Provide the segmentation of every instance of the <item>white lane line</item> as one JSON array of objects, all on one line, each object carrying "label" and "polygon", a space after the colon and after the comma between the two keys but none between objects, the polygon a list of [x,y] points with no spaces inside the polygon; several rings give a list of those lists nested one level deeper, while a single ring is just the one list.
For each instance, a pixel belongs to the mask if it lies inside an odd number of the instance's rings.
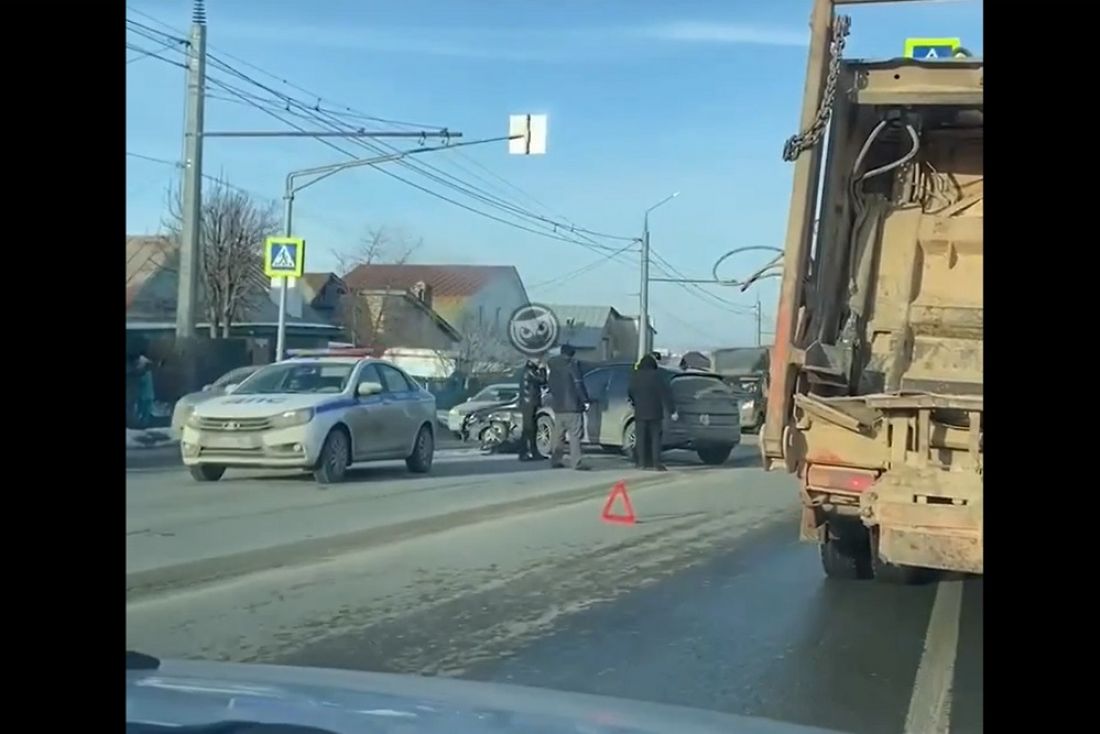
[{"label": "white lane line", "polygon": [[963,581],[945,581],[938,584],[924,643],[924,648],[919,662],[904,729],[905,734],[948,734],[950,725],[951,696],[958,642],[963,590]]}]

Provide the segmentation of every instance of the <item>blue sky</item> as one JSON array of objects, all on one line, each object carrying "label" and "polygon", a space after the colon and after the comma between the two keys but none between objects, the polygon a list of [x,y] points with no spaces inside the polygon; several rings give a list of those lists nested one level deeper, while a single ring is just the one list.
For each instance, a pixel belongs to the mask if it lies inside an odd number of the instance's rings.
[{"label": "blue sky", "polygon": [[[400,3],[356,0],[207,0],[209,50],[275,91],[330,109],[449,127],[472,139],[506,135],[508,114],[544,113],[549,116],[548,154],[536,157],[508,156],[504,142],[421,156],[416,159],[537,215],[612,234],[635,236],[641,231],[643,211],[675,190],[681,195],[651,215],[652,248],[668,263],[692,277],[707,277],[716,258],[735,246],[783,244],[792,168],[779,158],[783,142],[796,128],[805,67],[810,0],[404,0]],[[509,227],[437,199],[368,168],[340,174],[303,192],[296,201],[296,234],[307,238],[309,271],[335,268],[332,251],[350,250],[368,227],[392,227],[424,242],[413,261],[517,265],[534,301],[613,305],[627,313],[637,313],[637,260],[605,260],[575,278],[533,288],[603,258],[598,252]],[[847,57],[899,56],[906,36],[959,36],[976,55],[982,52],[982,4],[976,0],[933,1],[844,9],[853,19]],[[127,49],[127,152],[169,161],[180,159],[184,93],[182,69]],[[340,161],[343,155],[312,139],[208,139],[204,168],[261,197],[277,199],[287,171]],[[753,343],[754,319],[694,290],[656,282],[651,288],[651,308],[660,346],[680,348]],[[171,166],[127,155],[127,229],[132,234],[158,231],[167,188],[179,175]],[[290,129],[212,84],[205,121],[208,130]],[[164,31],[188,29],[192,0],[130,0],[126,17]],[[767,317],[774,313],[777,280],[750,291],[706,287],[705,291],[745,308],[761,297]],[[401,167],[389,168],[403,177],[498,216],[507,215]],[[731,277],[753,270],[768,256],[757,252],[727,261],[721,274]],[[270,101],[276,97],[213,67],[210,74]],[[152,51],[158,44],[128,32],[128,41]],[[171,48],[158,52],[166,59],[182,58]],[[372,154],[361,147],[343,145],[361,155]],[[627,244],[596,238],[600,245]]]}]

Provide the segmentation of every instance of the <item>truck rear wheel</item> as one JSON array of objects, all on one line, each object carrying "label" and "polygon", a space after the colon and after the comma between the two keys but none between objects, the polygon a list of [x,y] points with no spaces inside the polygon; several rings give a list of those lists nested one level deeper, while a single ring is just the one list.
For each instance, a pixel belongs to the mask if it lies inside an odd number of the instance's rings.
[{"label": "truck rear wheel", "polygon": [[821,547],[822,566],[828,578],[852,580],[870,578],[872,574],[872,564],[870,542],[867,530],[857,523],[845,522],[831,522],[826,527],[825,540]]}]

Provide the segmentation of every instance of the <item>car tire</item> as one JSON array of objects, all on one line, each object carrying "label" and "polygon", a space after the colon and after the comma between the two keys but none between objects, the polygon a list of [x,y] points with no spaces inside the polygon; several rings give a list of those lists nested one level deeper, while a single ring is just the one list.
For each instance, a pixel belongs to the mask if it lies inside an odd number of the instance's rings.
[{"label": "car tire", "polygon": [[553,441],[554,421],[549,415],[543,414],[538,416],[536,423],[536,447],[542,456],[550,456]]},{"label": "car tire", "polygon": [[339,483],[344,480],[349,463],[350,451],[350,442],[347,432],[339,426],[331,430],[325,440],[313,473],[316,482],[321,485]]},{"label": "car tire", "polygon": [[197,464],[189,467],[189,472],[194,480],[200,482],[214,482],[220,480],[226,471],[225,465],[207,464]]},{"label": "car tire", "polygon": [[825,529],[825,540],[820,549],[823,569],[827,577],[832,579],[857,580],[870,578],[873,574],[869,536],[865,528],[854,523],[829,523]]},{"label": "car tire", "polygon": [[622,445],[620,449],[621,453],[627,458],[636,462],[636,453],[637,449],[636,442],[636,436],[635,423],[632,419],[623,429]]},{"label": "car tire", "polygon": [[430,471],[434,457],[434,439],[431,429],[426,425],[421,427],[418,433],[411,453],[406,459],[407,468],[411,472],[424,474]]},{"label": "car tire", "polygon": [[718,446],[708,446],[697,450],[697,454],[702,462],[708,465],[716,466],[724,464],[729,457],[733,449],[733,445],[720,445]]}]

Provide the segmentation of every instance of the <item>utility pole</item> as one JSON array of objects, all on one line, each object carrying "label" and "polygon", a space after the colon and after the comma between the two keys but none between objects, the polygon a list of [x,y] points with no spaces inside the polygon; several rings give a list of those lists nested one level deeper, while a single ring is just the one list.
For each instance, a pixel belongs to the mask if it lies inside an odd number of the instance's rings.
[{"label": "utility pole", "polygon": [[643,233],[641,245],[640,301],[638,355],[639,360],[644,356],[652,351],[649,311],[649,289],[650,279],[649,275],[650,253],[650,233],[648,221],[649,213],[659,207],[678,196],[680,192],[678,190],[644,211]]},{"label": "utility pole", "polygon": [[196,306],[200,268],[201,199],[206,50],[206,20],[204,0],[194,0],[190,38],[188,46],[183,163],[184,167],[182,189],[182,223],[179,247],[179,275],[176,317],[176,338],[189,338],[195,336]]},{"label": "utility pole", "polygon": [[756,346],[758,347],[762,346],[763,329],[762,324],[762,306],[759,297],[757,297],[754,308],[754,312],[756,324]]},{"label": "utility pole", "polygon": [[653,350],[650,342],[649,289],[650,240],[647,211],[645,215],[641,251],[640,280],[639,349],[638,360]]}]

